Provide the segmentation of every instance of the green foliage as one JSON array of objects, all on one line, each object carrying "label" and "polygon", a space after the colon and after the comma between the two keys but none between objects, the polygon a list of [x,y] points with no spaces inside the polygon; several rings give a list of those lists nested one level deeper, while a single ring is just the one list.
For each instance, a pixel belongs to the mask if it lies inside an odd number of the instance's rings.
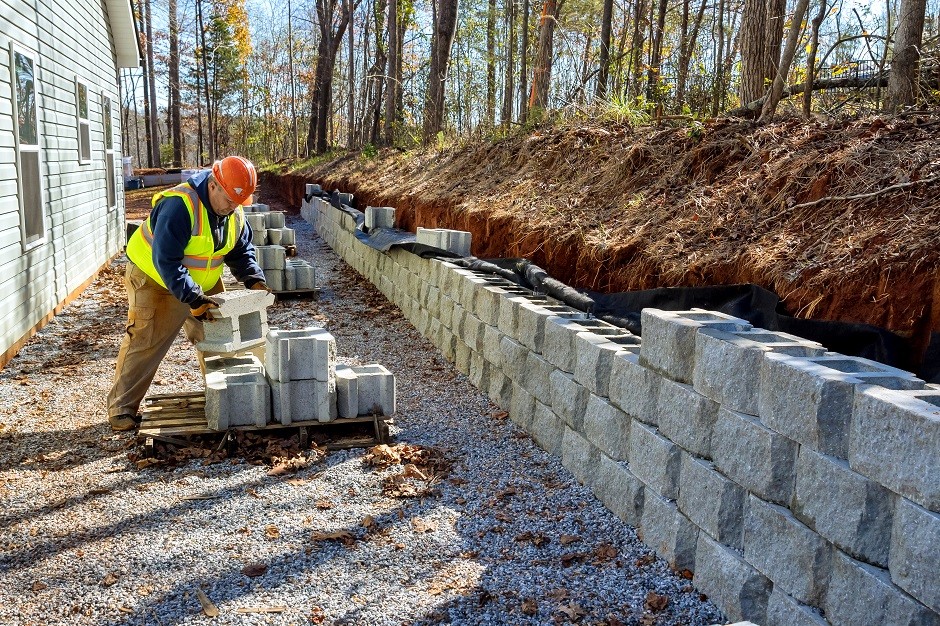
[{"label": "green foliage", "polygon": [[362,147],[361,151],[361,155],[367,159],[375,159],[378,155],[378,151],[376,147],[371,143],[367,143]]},{"label": "green foliage", "polygon": [[160,160],[161,164],[167,163],[172,163],[173,159],[173,146],[171,142],[167,143],[161,143],[160,148]]},{"label": "green foliage", "polygon": [[616,95],[610,99],[602,102],[599,116],[601,120],[636,126],[644,125],[650,122],[651,117],[648,111],[650,106],[642,95],[633,99]]}]

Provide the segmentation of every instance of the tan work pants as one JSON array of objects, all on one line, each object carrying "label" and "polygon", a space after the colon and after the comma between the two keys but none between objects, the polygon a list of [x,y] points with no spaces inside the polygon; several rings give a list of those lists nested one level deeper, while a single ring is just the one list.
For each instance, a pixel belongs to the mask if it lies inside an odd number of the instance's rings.
[{"label": "tan work pants", "polygon": [[[108,396],[108,416],[135,415],[147,392],[161,362],[182,328],[187,338],[194,344],[204,339],[203,323],[193,317],[189,306],[181,302],[132,263],[128,262],[125,274],[125,282],[129,304],[126,332],[121,343],[117,360],[114,384]],[[206,293],[210,295],[225,291],[221,281]]]}]

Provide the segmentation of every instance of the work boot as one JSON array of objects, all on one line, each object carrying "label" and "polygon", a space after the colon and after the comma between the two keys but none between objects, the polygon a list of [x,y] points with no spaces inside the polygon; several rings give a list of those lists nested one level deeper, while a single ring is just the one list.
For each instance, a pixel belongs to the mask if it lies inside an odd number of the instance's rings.
[{"label": "work boot", "polygon": [[138,422],[133,415],[125,414],[120,414],[122,415],[109,416],[109,422],[113,431],[128,431],[137,428]]}]

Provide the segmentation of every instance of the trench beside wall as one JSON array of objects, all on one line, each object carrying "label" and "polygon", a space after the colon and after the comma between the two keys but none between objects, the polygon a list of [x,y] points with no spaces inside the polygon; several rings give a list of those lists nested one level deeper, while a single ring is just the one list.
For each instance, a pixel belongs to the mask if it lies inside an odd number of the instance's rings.
[{"label": "trench beside wall", "polygon": [[546,450],[561,457],[564,465],[622,520],[637,527],[641,539],[677,569],[693,571],[693,583],[734,620],[747,619],[764,626],[903,624],[907,626],[940,624],[940,592],[935,566],[940,560],[940,392],[908,373],[870,361],[827,352],[818,344],[785,334],[755,329],[743,320],[707,311],[668,312],[651,309],[642,311],[643,339],[504,280],[395,248],[385,254],[358,241],[353,216],[316,197],[302,203],[302,215],[340,256],[400,308],[417,329]]}]

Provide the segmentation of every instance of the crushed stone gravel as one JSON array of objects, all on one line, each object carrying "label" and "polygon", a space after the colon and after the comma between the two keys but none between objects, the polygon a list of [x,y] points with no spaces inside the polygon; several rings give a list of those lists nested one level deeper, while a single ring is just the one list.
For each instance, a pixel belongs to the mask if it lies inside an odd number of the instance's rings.
[{"label": "crushed stone gravel", "polygon": [[[32,339],[0,373],[0,623],[10,625],[328,624],[332,625],[503,624],[707,625],[723,621],[719,610],[639,541],[634,530],[615,517],[554,458],[539,448],[444,359],[372,285],[358,277],[301,219],[288,215],[289,226],[297,230],[298,254],[316,267],[321,299],[278,302],[268,311],[271,328],[327,327],[335,335],[341,363],[382,363],[397,376],[398,410],[392,430],[396,442],[442,449],[453,466],[433,479],[428,493],[418,498],[395,497],[382,487],[402,466],[378,468],[363,463],[364,449],[334,451],[310,467],[281,476],[268,476],[266,467],[235,458],[208,465],[199,460],[139,470],[127,455],[135,449],[134,435],[110,432],[104,406],[127,310],[122,280],[125,258],[116,259],[86,291]],[[151,393],[200,391],[202,383],[194,349],[180,336],[161,366]],[[206,617],[197,590],[218,609],[218,617]]]}]

